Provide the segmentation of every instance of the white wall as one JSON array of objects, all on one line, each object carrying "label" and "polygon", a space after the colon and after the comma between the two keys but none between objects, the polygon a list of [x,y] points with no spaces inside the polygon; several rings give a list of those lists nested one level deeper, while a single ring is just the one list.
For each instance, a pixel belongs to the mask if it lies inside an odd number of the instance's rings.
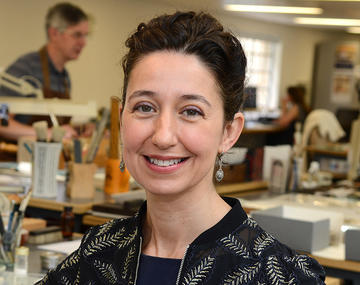
[{"label": "white wall", "polygon": [[[73,2],[95,17],[94,31],[88,40],[88,45],[84,50],[79,60],[68,64],[73,86],[72,93],[73,99],[78,102],[85,102],[89,100],[96,100],[100,106],[109,106],[110,97],[114,95],[121,95],[122,80],[121,59],[125,52],[124,42],[127,37],[141,21],[145,21],[157,15],[183,8],[179,6],[169,6],[156,1],[136,0],[74,0]],[[215,14],[227,27],[237,33],[249,35],[269,36],[279,40],[283,43],[283,51],[280,81],[280,90],[283,91],[288,85],[301,82],[311,86],[314,51],[315,44],[325,40],[331,40],[348,37],[345,33],[330,32],[285,26],[222,14]],[[0,67],[5,67],[23,53],[39,49],[45,42],[44,19],[48,7],[59,1],[41,0],[32,1],[24,0],[0,0]]]}]

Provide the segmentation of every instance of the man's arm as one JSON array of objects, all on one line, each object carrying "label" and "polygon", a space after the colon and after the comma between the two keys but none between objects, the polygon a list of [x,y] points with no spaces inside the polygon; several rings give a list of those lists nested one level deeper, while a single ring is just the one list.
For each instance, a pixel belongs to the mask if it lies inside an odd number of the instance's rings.
[{"label": "man's arm", "polygon": [[[35,137],[36,133],[33,127],[21,123],[15,120],[13,114],[9,114],[8,126],[1,126],[0,124],[0,137],[13,141],[17,141],[20,137],[25,136],[31,136]],[[69,125],[65,125],[61,126],[65,129],[65,134],[64,138],[70,138],[77,137],[77,132]],[[48,134],[49,137],[50,135],[51,129],[49,129]]]},{"label": "man's arm", "polygon": [[23,124],[19,122],[14,119],[14,115],[9,115],[8,126],[0,126],[0,137],[10,140],[15,141],[17,141],[19,137],[24,136],[36,136],[35,131],[32,126],[30,126]]}]

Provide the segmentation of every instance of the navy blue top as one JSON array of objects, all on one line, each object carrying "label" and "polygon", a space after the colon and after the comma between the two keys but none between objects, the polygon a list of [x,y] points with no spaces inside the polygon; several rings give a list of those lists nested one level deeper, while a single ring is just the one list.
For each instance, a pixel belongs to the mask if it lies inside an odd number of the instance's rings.
[{"label": "navy blue top", "polygon": [[155,257],[142,254],[141,253],[138,274],[137,285],[172,285],[176,284],[177,277],[181,263],[181,259],[175,259]]}]

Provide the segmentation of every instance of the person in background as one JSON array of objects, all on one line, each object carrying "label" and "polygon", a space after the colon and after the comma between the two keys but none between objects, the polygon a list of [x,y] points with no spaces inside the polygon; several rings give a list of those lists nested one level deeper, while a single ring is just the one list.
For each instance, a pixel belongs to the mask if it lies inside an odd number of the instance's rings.
[{"label": "person in background", "polygon": [[294,136],[296,122],[299,122],[303,125],[306,117],[310,110],[305,101],[306,88],[302,85],[288,87],[286,95],[282,100],[281,105],[281,113],[280,117],[273,122],[284,129],[280,132],[268,137],[267,145],[275,145],[288,144],[292,145],[294,142],[293,136]]},{"label": "person in background", "polygon": [[281,106],[281,116],[274,122],[285,128],[289,127],[296,122],[304,123],[306,117],[309,112],[309,108],[305,101],[305,87],[301,85],[296,86],[292,86],[287,88],[287,95],[283,98]]},{"label": "person in background", "polygon": [[119,165],[123,170],[125,165],[136,181],[145,189],[147,200],[136,215],[130,218],[114,220],[106,224],[91,228],[83,237],[80,247],[37,284],[133,284],[142,285],[213,284],[324,284],[324,270],[315,260],[297,253],[278,241],[247,216],[238,199],[221,197],[217,193],[213,182],[214,176],[219,181],[223,178],[222,155],[235,144],[243,128],[244,118],[241,112],[246,65],[246,57],[237,37],[226,31],[216,19],[207,13],[177,12],[170,15],[163,15],[141,24],[125,43],[129,50],[123,59],[124,79],[120,129],[121,133],[123,162]]},{"label": "person in background", "polygon": [[[45,26],[47,38],[47,43],[40,50],[23,55],[7,68],[5,72],[16,77],[22,78],[31,83],[34,87],[41,88],[43,93],[43,98],[51,98],[70,99],[71,89],[71,83],[68,71],[65,66],[68,61],[77,60],[86,44],[89,31],[88,16],[81,8],[69,3],[58,3],[49,9],[46,16]],[[48,116],[41,116],[19,115],[10,114],[9,122],[8,126],[0,126],[0,137],[7,140],[15,141],[21,136],[35,136],[35,132],[31,125],[33,122],[46,119],[51,127],[51,122]],[[66,131],[65,137],[69,138],[77,135],[76,131],[69,125],[70,117],[65,117],[57,116],[59,123]],[[0,87],[0,96],[23,96],[5,87]]]}]

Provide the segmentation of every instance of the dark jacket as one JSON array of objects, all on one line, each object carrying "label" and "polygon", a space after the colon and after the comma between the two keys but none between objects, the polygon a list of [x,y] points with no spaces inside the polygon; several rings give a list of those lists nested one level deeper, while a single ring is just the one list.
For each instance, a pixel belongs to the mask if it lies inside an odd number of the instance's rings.
[{"label": "dark jacket", "polygon": [[[261,229],[254,220],[248,218],[237,199],[223,198],[232,208],[220,222],[200,235],[188,246],[180,267],[177,284],[184,285],[211,284],[215,285],[258,284],[324,284],[324,272],[322,268],[315,260],[303,255],[298,255],[292,250]],[[92,228],[83,238],[80,248],[69,256],[54,270],[50,272],[39,284],[136,284],[138,262],[141,250],[141,222],[146,213],[146,204],[144,204],[139,213],[133,217],[127,219],[115,220],[103,225]]]}]

